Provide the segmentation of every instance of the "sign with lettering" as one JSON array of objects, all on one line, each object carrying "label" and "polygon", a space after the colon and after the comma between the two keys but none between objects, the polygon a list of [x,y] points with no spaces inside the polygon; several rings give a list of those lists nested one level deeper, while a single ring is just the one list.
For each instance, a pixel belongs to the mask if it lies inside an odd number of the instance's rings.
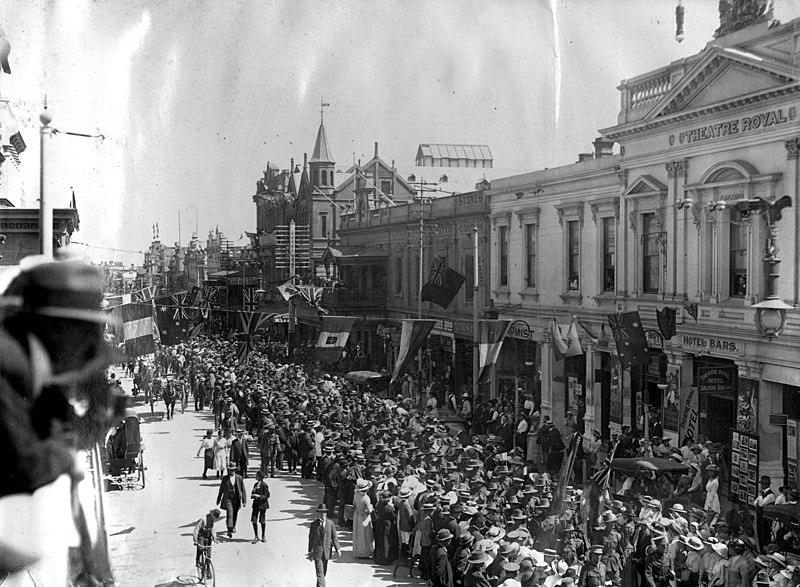
[{"label": "sign with lettering", "polygon": [[523,340],[535,340],[534,335],[534,331],[526,325],[517,322],[512,324],[507,333],[507,336],[510,337]]},{"label": "sign with lettering", "polygon": [[681,392],[681,408],[679,438],[680,444],[688,437],[696,439],[697,435],[699,416],[698,387],[691,386]]},{"label": "sign with lettering", "polygon": [[472,206],[484,204],[486,200],[486,196],[481,193],[469,193],[457,197],[456,202],[457,207]]},{"label": "sign with lettering", "polygon": [[669,143],[672,147],[676,142],[680,145],[686,145],[708,140],[738,135],[762,129],[781,125],[793,121],[796,117],[796,106],[787,108],[779,108],[718,123],[708,124],[683,131],[669,136]]},{"label": "sign with lettering", "polygon": [[724,353],[741,355],[744,350],[742,343],[732,340],[713,337],[708,337],[692,335],[682,335],[680,338],[682,348],[686,350],[701,350],[719,353]]},{"label": "sign with lettering", "polygon": [[453,321],[445,320],[437,320],[434,326],[433,330],[442,332],[452,334],[454,329],[454,325]]},{"label": "sign with lettering", "polygon": [[664,341],[662,336],[659,331],[654,330],[650,329],[644,331],[646,340],[649,348],[663,349]]},{"label": "sign with lettering", "polygon": [[699,393],[715,393],[729,395],[733,393],[733,380],[735,369],[731,368],[710,367],[708,368],[700,367],[698,370],[698,385]]}]

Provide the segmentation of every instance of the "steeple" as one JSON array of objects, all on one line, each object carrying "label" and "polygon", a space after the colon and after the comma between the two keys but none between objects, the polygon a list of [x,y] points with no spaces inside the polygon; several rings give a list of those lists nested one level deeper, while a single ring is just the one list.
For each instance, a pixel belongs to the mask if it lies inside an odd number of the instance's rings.
[{"label": "steeple", "polygon": [[334,163],[329,148],[325,129],[323,121],[321,119],[315,144],[310,161],[310,163]]}]

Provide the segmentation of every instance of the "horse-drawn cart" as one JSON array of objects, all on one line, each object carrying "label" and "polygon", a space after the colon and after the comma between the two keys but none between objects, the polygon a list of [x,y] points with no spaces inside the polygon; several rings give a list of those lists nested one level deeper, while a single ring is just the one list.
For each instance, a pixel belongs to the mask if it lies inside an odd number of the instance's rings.
[{"label": "horse-drawn cart", "polygon": [[143,458],[144,445],[141,437],[139,416],[130,408],[126,413],[124,419],[115,429],[111,431],[105,445],[105,451],[101,447],[101,452],[104,459],[104,479],[108,488],[131,489],[139,488],[145,489],[145,468]]}]

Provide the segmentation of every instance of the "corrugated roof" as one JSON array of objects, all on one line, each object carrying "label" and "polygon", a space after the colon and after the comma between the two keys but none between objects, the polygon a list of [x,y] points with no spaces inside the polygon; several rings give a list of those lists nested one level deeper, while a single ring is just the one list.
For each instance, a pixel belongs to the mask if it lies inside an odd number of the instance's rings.
[{"label": "corrugated roof", "polygon": [[488,145],[450,144],[420,144],[419,148],[423,156],[429,156],[435,159],[442,159],[446,158],[451,159],[482,160],[493,160],[492,154]]}]

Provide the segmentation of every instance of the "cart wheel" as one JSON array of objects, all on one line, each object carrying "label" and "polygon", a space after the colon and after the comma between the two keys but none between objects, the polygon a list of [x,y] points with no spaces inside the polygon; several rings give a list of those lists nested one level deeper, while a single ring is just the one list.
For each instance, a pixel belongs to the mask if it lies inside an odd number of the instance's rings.
[{"label": "cart wheel", "polygon": [[139,458],[139,479],[142,489],[144,489],[146,484],[145,477],[145,469],[143,461],[143,454],[140,453]]}]

